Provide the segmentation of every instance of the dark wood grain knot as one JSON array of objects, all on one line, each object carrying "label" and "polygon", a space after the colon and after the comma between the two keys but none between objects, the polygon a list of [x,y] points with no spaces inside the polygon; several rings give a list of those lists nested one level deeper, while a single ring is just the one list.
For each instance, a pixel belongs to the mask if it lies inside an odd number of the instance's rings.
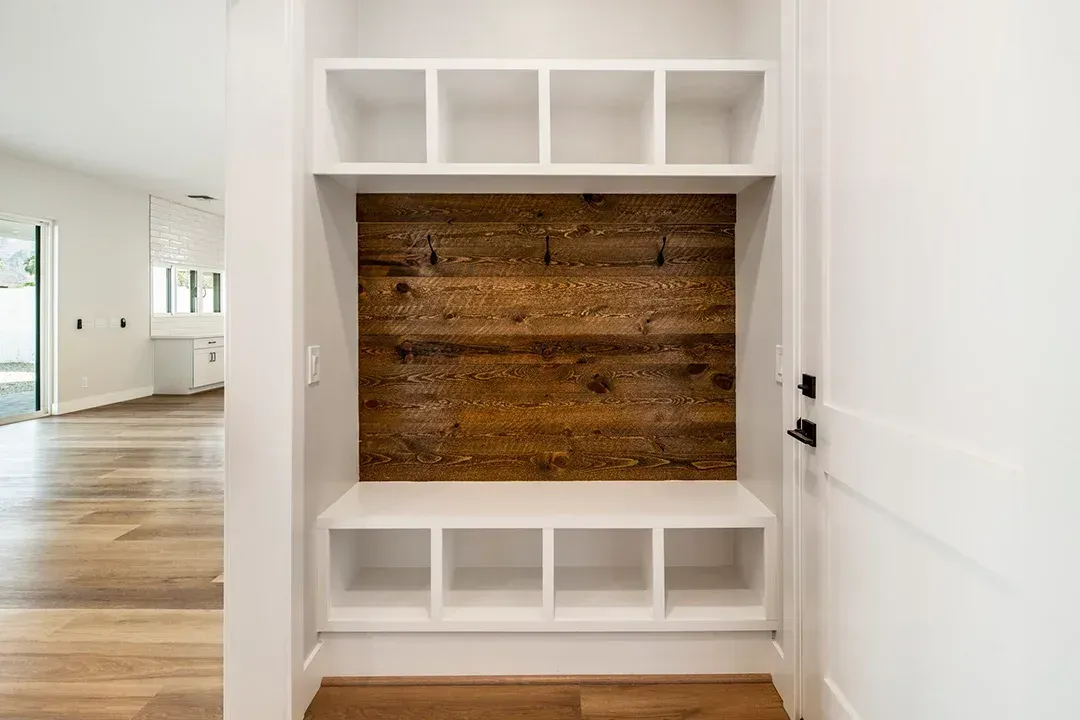
[{"label": "dark wood grain knot", "polygon": [[555,347],[550,345],[544,345],[546,346],[541,346],[539,354],[545,359],[551,359],[556,356],[557,351]]},{"label": "dark wood grain knot", "polygon": [[374,409],[378,408],[379,404],[378,400],[372,399],[368,399],[364,404],[365,408],[370,409]]},{"label": "dark wood grain knot", "polygon": [[395,285],[396,292],[403,294],[408,293],[411,287],[406,283],[400,282]]},{"label": "dark wood grain knot", "polygon": [[587,388],[591,391],[597,394],[605,394],[610,391],[610,386],[606,380],[602,379],[594,379],[587,384]]},{"label": "dark wood grain knot", "polygon": [[589,362],[588,358],[586,356],[582,356],[577,359],[576,363],[580,365],[585,364]]},{"label": "dark wood grain knot", "polygon": [[603,200],[603,194],[585,193],[582,196],[583,201],[588,204],[600,204]]},{"label": "dark wood grain knot", "polygon": [[730,390],[734,388],[734,378],[730,375],[717,373],[712,378],[713,384],[723,390]]},{"label": "dark wood grain knot", "polygon": [[516,323],[521,323],[525,321],[527,316],[524,312],[516,312],[511,317],[512,321]]},{"label": "dark wood grain knot", "polygon": [[703,373],[708,369],[708,365],[704,363],[692,363],[687,366],[687,372],[691,375],[699,375]]},{"label": "dark wood grain knot", "polygon": [[408,364],[414,361],[415,357],[413,353],[405,353],[402,359],[404,363]]},{"label": "dark wood grain knot", "polygon": [[420,453],[416,455],[417,461],[422,464],[437,464],[442,460],[441,456],[429,453]]},{"label": "dark wood grain knot", "polygon": [[448,311],[443,314],[444,320],[452,320],[456,318],[457,314],[452,311]]},{"label": "dark wood grain knot", "polygon": [[557,454],[552,458],[551,463],[555,468],[561,469],[565,469],[568,464],[568,459],[565,455]]},{"label": "dark wood grain knot", "polygon": [[413,348],[413,343],[410,341],[403,341],[400,345],[401,350],[406,353],[412,352]]}]

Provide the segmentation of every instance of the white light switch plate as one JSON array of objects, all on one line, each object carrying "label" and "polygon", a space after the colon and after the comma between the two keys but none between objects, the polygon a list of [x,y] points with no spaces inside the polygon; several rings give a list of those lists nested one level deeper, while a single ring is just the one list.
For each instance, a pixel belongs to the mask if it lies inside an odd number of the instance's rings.
[{"label": "white light switch plate", "polygon": [[775,381],[778,385],[783,383],[783,348],[781,345],[777,345],[775,349]]},{"label": "white light switch plate", "polygon": [[310,386],[318,385],[320,378],[320,346],[309,346],[307,354],[307,384]]},{"label": "white light switch plate", "polygon": [[110,317],[109,320],[109,328],[114,329],[119,329],[121,326],[121,317]]},{"label": "white light switch plate", "polygon": [[107,318],[94,318],[94,329],[103,329],[107,328]]}]

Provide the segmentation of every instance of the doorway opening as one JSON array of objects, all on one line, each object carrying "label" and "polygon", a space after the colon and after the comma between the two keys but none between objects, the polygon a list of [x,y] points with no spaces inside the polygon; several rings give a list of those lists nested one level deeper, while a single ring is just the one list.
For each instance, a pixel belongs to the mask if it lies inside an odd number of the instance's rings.
[{"label": "doorway opening", "polygon": [[50,281],[49,264],[52,227],[50,222],[9,215],[0,215],[0,424],[4,424],[49,415],[52,384],[50,380]]}]

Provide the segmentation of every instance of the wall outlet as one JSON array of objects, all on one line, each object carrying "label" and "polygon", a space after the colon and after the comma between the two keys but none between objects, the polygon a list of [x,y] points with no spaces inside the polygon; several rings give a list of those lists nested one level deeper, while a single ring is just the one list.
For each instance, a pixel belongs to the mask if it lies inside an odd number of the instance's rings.
[{"label": "wall outlet", "polygon": [[307,384],[311,386],[319,385],[320,375],[320,346],[309,346],[307,350]]},{"label": "wall outlet", "polygon": [[81,382],[81,387],[84,388],[88,388],[88,377],[83,376]]}]

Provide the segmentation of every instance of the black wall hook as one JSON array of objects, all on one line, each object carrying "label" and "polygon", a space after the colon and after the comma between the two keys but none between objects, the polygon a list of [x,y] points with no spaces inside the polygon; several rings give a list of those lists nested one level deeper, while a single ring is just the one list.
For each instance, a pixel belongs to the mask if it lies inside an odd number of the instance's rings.
[{"label": "black wall hook", "polygon": [[662,247],[657,256],[656,262],[659,267],[663,267],[665,263],[664,251],[666,247],[668,237],[664,235],[663,240]]},{"label": "black wall hook", "polygon": [[550,265],[551,261],[550,242],[550,236],[545,236],[545,252],[544,259],[545,265]]},{"label": "black wall hook", "polygon": [[438,261],[438,257],[436,252],[433,247],[430,234],[427,234],[427,241],[429,248],[431,252],[429,257],[431,265],[435,265]]}]

